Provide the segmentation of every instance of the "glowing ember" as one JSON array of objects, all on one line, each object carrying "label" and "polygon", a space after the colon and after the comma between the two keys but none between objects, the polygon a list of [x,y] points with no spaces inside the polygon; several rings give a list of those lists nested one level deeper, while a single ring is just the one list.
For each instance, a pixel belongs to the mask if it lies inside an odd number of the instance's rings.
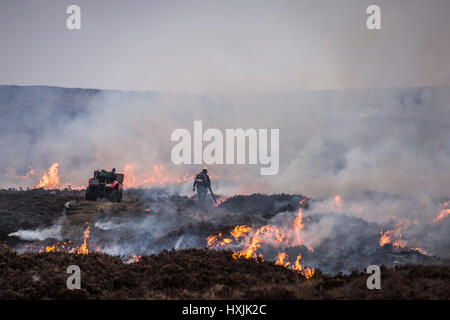
[{"label": "glowing ember", "polygon": [[342,199],[340,195],[336,195],[333,200],[334,200],[334,202],[336,206],[336,207],[341,208],[342,206]]},{"label": "glowing ember", "polygon": [[419,252],[424,255],[430,255],[426,250],[419,248],[410,248],[412,249]]},{"label": "glowing ember", "polygon": [[54,244],[53,246],[49,246],[45,247],[45,252],[50,252],[55,251],[56,246]]},{"label": "glowing ember", "polygon": [[133,263],[139,262],[141,260],[142,256],[140,255],[136,255],[132,253],[130,253],[128,258],[123,261],[128,264]]},{"label": "glowing ember", "polygon": [[53,189],[57,188],[60,183],[60,180],[58,172],[59,163],[55,162],[48,170],[48,172],[43,175],[38,185],[37,184],[34,188],[38,189],[39,188],[44,188]]},{"label": "glowing ember", "polygon": [[325,201],[316,202],[314,205],[316,208],[325,211],[330,211],[336,213],[344,212],[343,211],[343,203],[344,205],[343,199],[341,195],[335,195],[334,197]]},{"label": "glowing ember", "polygon": [[292,269],[293,270],[301,274],[307,279],[311,278],[314,274],[314,270],[315,269],[306,267],[307,268],[303,268],[301,264],[300,265],[301,254],[297,256],[295,263],[291,264],[288,260],[288,258],[287,254],[283,252],[279,252],[279,253],[276,258],[275,264],[278,265],[285,266],[283,267],[289,268],[290,265]]},{"label": "glowing ember", "polygon": [[89,251],[87,245],[87,239],[89,238],[90,230],[90,226],[89,222],[87,222],[86,221],[87,227],[84,232],[83,237],[83,243],[78,247],[74,247],[71,245],[71,241],[64,242],[62,243],[58,242],[53,245],[44,247],[38,252],[42,253],[45,252],[47,253],[54,252],[59,252],[74,253],[86,255],[90,252]]},{"label": "glowing ember", "polygon": [[224,196],[219,196],[217,199],[217,200],[214,204],[216,207],[221,206],[219,205],[226,201],[229,197]]}]

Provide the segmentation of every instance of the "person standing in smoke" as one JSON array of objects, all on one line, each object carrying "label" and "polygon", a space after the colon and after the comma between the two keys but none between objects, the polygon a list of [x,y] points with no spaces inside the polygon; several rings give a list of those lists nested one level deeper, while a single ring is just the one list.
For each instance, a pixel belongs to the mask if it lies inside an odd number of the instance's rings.
[{"label": "person standing in smoke", "polygon": [[194,192],[197,187],[198,199],[200,203],[205,203],[206,197],[208,191],[211,187],[211,182],[209,177],[207,173],[208,171],[206,167],[205,166],[200,173],[196,175],[193,186],[193,190]]}]

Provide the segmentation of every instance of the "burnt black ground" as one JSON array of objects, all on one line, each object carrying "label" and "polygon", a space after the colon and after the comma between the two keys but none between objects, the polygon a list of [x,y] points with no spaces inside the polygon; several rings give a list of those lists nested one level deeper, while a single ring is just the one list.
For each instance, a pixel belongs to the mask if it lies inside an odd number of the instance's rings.
[{"label": "burnt black ground", "polygon": [[0,243],[14,244],[18,240],[13,237],[8,237],[9,233],[22,229],[32,229],[49,226],[53,224],[55,219],[61,216],[65,203],[74,199],[80,199],[84,193],[77,191],[68,191],[54,190],[50,191],[41,189],[37,190],[22,191],[18,190],[6,190],[2,189],[0,192]]}]

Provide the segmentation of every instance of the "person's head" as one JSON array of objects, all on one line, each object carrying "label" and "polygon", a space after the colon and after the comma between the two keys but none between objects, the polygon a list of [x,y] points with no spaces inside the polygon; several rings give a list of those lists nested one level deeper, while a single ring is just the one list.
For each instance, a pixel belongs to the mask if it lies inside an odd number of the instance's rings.
[{"label": "person's head", "polygon": [[205,166],[202,170],[202,173],[206,174],[208,171],[208,170]]},{"label": "person's head", "polygon": [[112,173],[115,173],[116,169],[114,167],[112,170]]}]

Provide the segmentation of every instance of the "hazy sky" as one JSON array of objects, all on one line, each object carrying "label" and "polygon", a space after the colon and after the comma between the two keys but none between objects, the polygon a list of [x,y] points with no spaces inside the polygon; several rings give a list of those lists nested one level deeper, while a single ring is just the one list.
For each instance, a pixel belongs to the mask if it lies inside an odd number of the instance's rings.
[{"label": "hazy sky", "polygon": [[[370,0],[253,1],[231,0],[124,1],[110,0],[1,0],[0,5],[0,84],[41,85],[130,90],[152,90],[174,92],[231,92],[254,91],[258,92],[375,87],[450,85],[450,18],[450,0]],[[382,11],[382,30],[369,31],[366,27],[366,9],[369,4],[379,4]],[[66,25],[66,9],[71,3],[81,6],[81,30],[67,30]]]}]

